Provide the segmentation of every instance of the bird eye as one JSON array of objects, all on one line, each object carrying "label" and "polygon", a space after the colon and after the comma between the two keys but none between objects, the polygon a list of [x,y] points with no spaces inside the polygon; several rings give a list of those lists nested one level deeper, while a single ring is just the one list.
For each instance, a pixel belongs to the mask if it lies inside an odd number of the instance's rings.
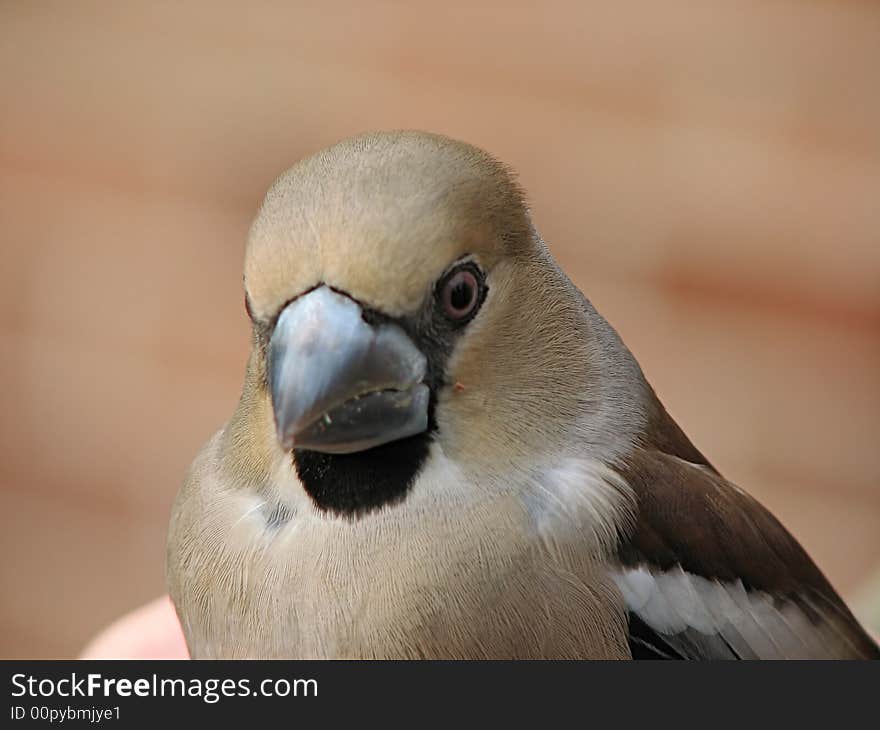
[{"label": "bird eye", "polygon": [[452,271],[444,279],[439,290],[440,299],[444,312],[448,318],[460,322],[467,319],[475,313],[480,303],[483,292],[482,279],[479,270],[471,263]]}]

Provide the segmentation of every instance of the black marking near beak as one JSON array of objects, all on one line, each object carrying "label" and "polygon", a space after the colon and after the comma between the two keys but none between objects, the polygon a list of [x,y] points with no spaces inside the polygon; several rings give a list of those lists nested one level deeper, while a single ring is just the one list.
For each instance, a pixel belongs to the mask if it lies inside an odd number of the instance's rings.
[{"label": "black marking near beak", "polygon": [[283,448],[338,454],[359,452],[427,431],[430,390],[423,382],[427,369],[426,358],[402,329],[393,323],[385,322],[372,326],[363,319],[361,307],[352,299],[325,286],[320,286],[289,303],[278,318],[269,343],[268,376],[278,439]]}]

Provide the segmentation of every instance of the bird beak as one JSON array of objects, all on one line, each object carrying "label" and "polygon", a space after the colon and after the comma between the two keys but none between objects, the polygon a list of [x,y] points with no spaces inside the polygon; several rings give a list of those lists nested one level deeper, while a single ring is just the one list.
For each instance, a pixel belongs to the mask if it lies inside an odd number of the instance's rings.
[{"label": "bird beak", "polygon": [[361,307],[351,298],[322,286],[294,300],[281,312],[270,340],[268,355],[268,375],[278,439],[284,450],[293,448],[338,454],[358,452],[423,432],[428,428],[429,389],[422,381],[426,373],[426,358],[401,328],[389,322],[371,326],[363,319]]}]

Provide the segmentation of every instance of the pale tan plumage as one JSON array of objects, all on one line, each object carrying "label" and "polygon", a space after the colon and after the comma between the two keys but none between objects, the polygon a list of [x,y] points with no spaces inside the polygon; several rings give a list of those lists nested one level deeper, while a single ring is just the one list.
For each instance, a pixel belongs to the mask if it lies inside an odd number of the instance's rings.
[{"label": "pale tan plumage", "polygon": [[[504,167],[476,148],[433,135],[412,132],[369,135],[346,141],[297,164],[274,183],[251,229],[245,264],[245,287],[254,324],[254,345],[239,406],[228,424],[202,449],[175,504],[169,537],[168,582],[194,657],[629,657],[627,608],[614,573],[643,555],[626,541],[637,529],[642,500],[624,476],[636,453],[653,448],[699,464],[705,461],[663,410],[626,348],[555,264],[531,224],[518,187]],[[409,492],[399,501],[356,515],[336,515],[320,510],[302,487],[290,453],[279,447],[267,381],[267,340],[282,307],[322,284],[389,318],[415,317],[431,300],[436,280],[465,255],[484,271],[489,290],[481,310],[454,341],[436,392],[436,423],[428,456]]]}]

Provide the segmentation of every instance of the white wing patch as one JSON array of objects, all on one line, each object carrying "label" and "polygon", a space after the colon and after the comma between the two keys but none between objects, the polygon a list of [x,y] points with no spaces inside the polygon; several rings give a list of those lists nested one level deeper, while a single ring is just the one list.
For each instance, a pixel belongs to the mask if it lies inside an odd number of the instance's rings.
[{"label": "white wing patch", "polygon": [[809,604],[824,620],[817,625],[794,603],[777,604],[770,595],[759,591],[747,591],[741,581],[723,582],[691,574],[679,567],[665,571],[653,571],[644,566],[614,571],[612,576],[623,597],[627,609],[660,636],[660,641],[683,655],[693,658],[731,657],[792,659],[843,656],[849,642],[841,642],[836,619],[824,606]]}]

